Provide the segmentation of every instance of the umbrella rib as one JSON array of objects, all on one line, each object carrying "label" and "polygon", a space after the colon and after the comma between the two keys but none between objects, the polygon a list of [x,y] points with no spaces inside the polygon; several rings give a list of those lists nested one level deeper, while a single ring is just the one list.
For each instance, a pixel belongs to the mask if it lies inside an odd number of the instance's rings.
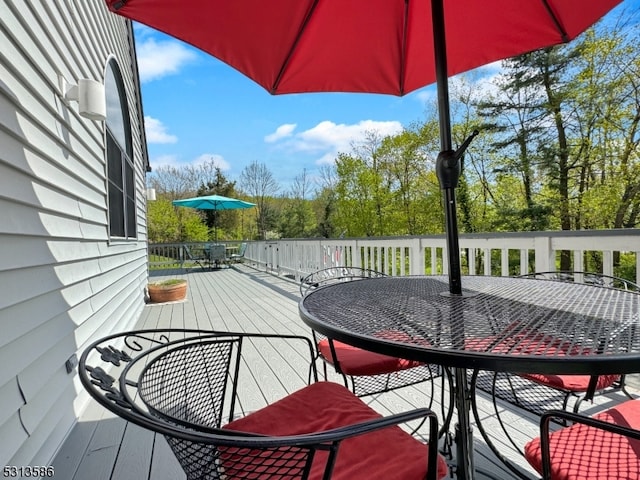
[{"label": "umbrella rib", "polygon": [[408,38],[408,28],[409,6],[409,0],[405,0],[405,8],[403,29],[403,33],[401,57],[401,62],[399,84],[399,93],[402,97],[405,93],[405,84],[406,66]]},{"label": "umbrella rib", "polygon": [[313,14],[320,0],[314,0],[314,1],[307,14],[286,56],[275,80],[270,90],[270,94],[276,94],[278,87],[286,69],[299,42],[307,26],[309,21]]},{"label": "umbrella rib", "polygon": [[561,36],[563,42],[566,43],[570,41],[570,39],[566,31],[562,25],[559,19],[553,10],[548,0],[542,0],[542,2],[552,20]]}]

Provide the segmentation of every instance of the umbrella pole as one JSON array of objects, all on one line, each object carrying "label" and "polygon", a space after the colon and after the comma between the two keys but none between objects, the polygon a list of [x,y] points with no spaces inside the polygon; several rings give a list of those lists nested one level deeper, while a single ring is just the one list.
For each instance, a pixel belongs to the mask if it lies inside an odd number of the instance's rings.
[{"label": "umbrella pole", "polygon": [[[452,148],[452,142],[448,82],[446,50],[445,22],[443,0],[431,0],[432,12],[439,121],[441,150],[436,161],[436,171],[443,194],[445,205],[446,232],[449,272],[449,294],[456,297],[462,297],[460,258],[455,192],[461,172],[461,158],[473,138],[478,134],[476,130],[455,152]],[[455,472],[457,480],[472,480],[474,476],[473,447],[473,437],[470,421],[470,409],[466,370],[458,368],[455,371],[455,401],[458,414],[458,422],[455,426],[456,458],[457,467]],[[465,332],[457,332],[463,339]]]},{"label": "umbrella pole", "polygon": [[443,7],[443,0],[432,0],[432,14],[435,56],[436,77],[440,138],[441,150],[436,163],[436,171],[443,194],[445,205],[445,215],[447,247],[449,271],[449,290],[452,295],[458,295],[462,293],[456,205],[455,190],[457,186],[461,170],[460,161],[455,159],[452,144],[447,67],[444,12]]},{"label": "umbrella pole", "polygon": [[217,228],[217,208],[214,208],[213,214],[214,216],[214,241],[216,245],[218,243]]}]

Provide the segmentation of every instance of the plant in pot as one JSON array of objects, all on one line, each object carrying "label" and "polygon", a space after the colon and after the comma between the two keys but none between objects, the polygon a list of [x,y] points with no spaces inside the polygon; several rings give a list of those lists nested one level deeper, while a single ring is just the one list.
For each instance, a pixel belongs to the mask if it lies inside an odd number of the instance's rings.
[{"label": "plant in pot", "polygon": [[149,283],[147,287],[149,298],[152,303],[160,303],[183,300],[186,296],[187,288],[187,280],[183,279],[170,279],[164,281]]}]

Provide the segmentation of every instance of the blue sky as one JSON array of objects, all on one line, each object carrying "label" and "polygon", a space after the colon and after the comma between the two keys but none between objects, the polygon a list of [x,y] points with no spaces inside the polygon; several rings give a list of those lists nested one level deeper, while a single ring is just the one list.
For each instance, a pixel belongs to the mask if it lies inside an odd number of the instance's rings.
[{"label": "blue sky", "polygon": [[[347,152],[369,131],[374,130],[383,135],[399,132],[402,127],[425,118],[425,111],[435,100],[435,85],[430,86],[402,97],[367,94],[300,94],[272,96],[255,83],[222,62],[186,44],[141,25],[136,25],[135,29],[148,145],[152,169],[167,165],[175,166],[198,163],[212,158],[230,180],[238,180],[243,168],[254,161],[266,164],[285,192],[294,178],[305,169],[313,177],[322,165],[333,161],[338,152]],[[479,91],[490,87],[491,78],[499,73],[499,63],[477,69],[471,77]],[[637,5],[638,0],[623,2]]]},{"label": "blue sky", "polygon": [[[142,25],[136,25],[137,54],[141,79],[146,131],[152,169],[162,166],[196,163],[213,158],[230,180],[238,180],[244,167],[256,160],[267,165],[285,192],[293,178],[305,169],[313,177],[321,165],[333,161],[338,152],[347,152],[369,131],[374,130],[383,135],[393,134],[412,122],[424,119],[426,104],[435,101],[435,86],[431,86],[402,97],[383,95],[334,93],[271,95],[255,83],[222,62],[190,46]],[[496,72],[496,65],[483,68],[487,72]]]}]

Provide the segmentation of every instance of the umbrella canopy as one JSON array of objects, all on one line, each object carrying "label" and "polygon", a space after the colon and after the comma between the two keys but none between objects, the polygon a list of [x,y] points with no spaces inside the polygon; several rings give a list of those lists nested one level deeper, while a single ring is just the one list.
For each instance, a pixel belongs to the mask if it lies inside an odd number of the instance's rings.
[{"label": "umbrella canopy", "polygon": [[244,209],[254,207],[256,204],[237,199],[216,195],[210,195],[208,196],[196,197],[184,199],[176,200],[172,202],[174,205],[199,209],[223,210]]},{"label": "umbrella canopy", "polygon": [[473,135],[454,153],[452,146],[447,77],[495,61],[571,40],[618,4],[619,0],[247,0],[105,0],[112,11],[150,26],[198,47],[240,71],[273,94],[312,92],[362,92],[402,95],[437,81],[441,152],[435,166],[443,193],[445,208],[450,294],[462,295],[455,194],[461,169],[460,160]]},{"label": "umbrella canopy", "polygon": [[[227,63],[255,81],[273,94],[311,92],[363,92],[403,95],[436,81],[432,4],[429,0],[105,0],[112,11],[145,24],[191,44]],[[498,60],[543,47],[568,41],[583,31],[617,4],[620,0],[439,0],[444,4],[444,20],[447,50],[447,75],[452,75]]]},{"label": "umbrella canopy", "polygon": [[[247,209],[255,206],[256,204],[237,199],[227,197],[218,195],[211,195],[207,196],[195,197],[185,199],[175,200],[171,203],[174,205],[198,209],[212,210],[216,211],[238,209]],[[215,240],[217,243],[217,230],[215,223],[217,220],[214,215],[214,229]]]}]

